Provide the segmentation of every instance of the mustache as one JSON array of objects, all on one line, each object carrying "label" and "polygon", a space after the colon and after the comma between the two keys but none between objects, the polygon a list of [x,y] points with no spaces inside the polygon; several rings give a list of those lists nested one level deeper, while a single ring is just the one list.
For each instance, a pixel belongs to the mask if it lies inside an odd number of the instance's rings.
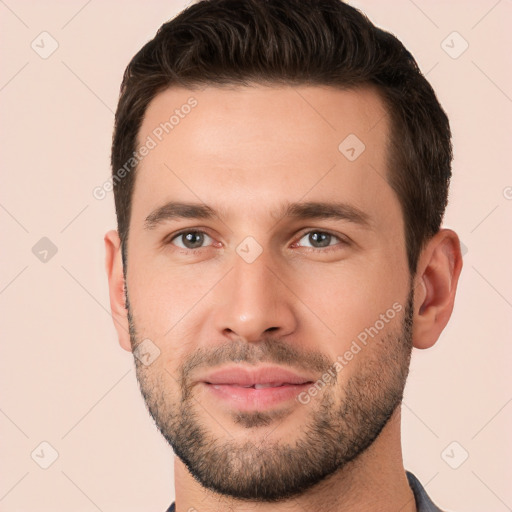
[{"label": "mustache", "polygon": [[182,367],[182,377],[185,382],[190,373],[199,368],[203,369],[220,366],[229,363],[243,363],[254,365],[265,363],[282,364],[303,370],[307,373],[323,373],[332,366],[333,362],[329,357],[316,351],[306,350],[276,338],[266,338],[257,342],[248,342],[241,340],[230,341],[213,347],[201,347],[187,358]]}]

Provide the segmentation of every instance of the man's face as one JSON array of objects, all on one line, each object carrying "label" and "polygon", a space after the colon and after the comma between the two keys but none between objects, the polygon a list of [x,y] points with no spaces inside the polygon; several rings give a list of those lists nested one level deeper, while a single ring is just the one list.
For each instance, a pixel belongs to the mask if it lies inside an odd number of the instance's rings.
[{"label": "man's face", "polygon": [[[149,105],[139,135],[139,143],[151,147],[137,169],[128,242],[127,288],[132,349],[140,345],[158,356],[150,365],[136,358],[137,377],[150,412],[160,430],[196,479],[211,490],[240,498],[273,501],[298,494],[344,466],[372,444],[400,402],[408,369],[411,347],[412,299],[404,238],[404,224],[398,199],[387,182],[386,154],[389,126],[382,103],[373,90],[342,91],[324,87],[254,87],[224,89],[212,87],[199,91],[172,88],[159,94]],[[243,388],[258,369],[290,370],[297,379],[276,373],[258,376],[270,389]],[[199,216],[196,208],[161,207],[172,202],[208,207],[213,214]],[[243,376],[212,375],[218,370],[247,369]],[[326,203],[326,207],[300,208],[307,203]],[[161,127],[175,113],[172,126]],[[323,209],[331,215],[318,216]]]}]

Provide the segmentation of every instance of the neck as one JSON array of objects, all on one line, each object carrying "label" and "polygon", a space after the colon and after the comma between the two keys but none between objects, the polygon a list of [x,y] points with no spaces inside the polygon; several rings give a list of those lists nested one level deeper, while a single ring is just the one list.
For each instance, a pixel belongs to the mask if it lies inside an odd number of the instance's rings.
[{"label": "neck", "polygon": [[278,503],[249,502],[218,494],[202,486],[190,473],[180,459],[175,458],[175,468],[176,512],[252,512],[302,512],[312,510],[321,510],[325,512],[397,512],[416,512],[414,496],[407,479],[403,465],[400,432],[400,407],[398,407],[374,443],[363,453],[340,470],[301,495]]}]

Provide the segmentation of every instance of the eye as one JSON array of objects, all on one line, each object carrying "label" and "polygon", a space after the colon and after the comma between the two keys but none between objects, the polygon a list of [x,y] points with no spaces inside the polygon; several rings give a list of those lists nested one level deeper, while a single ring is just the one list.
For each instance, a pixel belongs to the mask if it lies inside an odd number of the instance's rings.
[{"label": "eye", "polygon": [[[301,245],[315,249],[320,249],[337,245],[340,243],[346,246],[347,242],[339,237],[328,232],[316,230],[305,233],[296,244]],[[300,243],[304,240],[311,245],[307,246]]]},{"label": "eye", "polygon": [[180,248],[192,250],[202,248],[204,243],[208,240],[213,241],[213,239],[203,231],[193,230],[187,230],[189,231],[184,231],[174,236],[169,242],[175,245]]}]

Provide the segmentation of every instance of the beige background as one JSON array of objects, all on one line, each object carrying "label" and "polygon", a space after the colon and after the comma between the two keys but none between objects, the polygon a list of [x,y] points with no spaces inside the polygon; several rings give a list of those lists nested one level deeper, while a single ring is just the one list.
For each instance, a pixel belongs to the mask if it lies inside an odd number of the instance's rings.
[{"label": "beige background", "polygon": [[[1,44],[0,98],[2,186],[0,190],[0,220],[3,230],[0,270],[0,297],[2,336],[0,363],[0,511],[164,511],[174,497],[172,453],[150,420],[137,387],[131,355],[119,348],[109,312],[107,283],[104,268],[103,234],[115,225],[112,194],[100,202],[91,193],[108,178],[112,124],[122,73],[130,58],[155,33],[159,26],[187,4],[181,0],[120,2],[111,0],[35,1],[0,0]],[[512,184],[510,157],[512,118],[511,34],[512,0],[482,0],[442,2],[430,0],[355,1],[375,23],[395,33],[411,51],[435,88],[451,120],[455,149],[454,175],[445,225],[456,230],[467,249],[453,317],[436,346],[426,351],[415,350],[403,408],[403,442],[406,468],[415,473],[438,504],[450,511],[503,512],[512,510],[512,445],[511,326],[512,311],[511,244]],[[45,255],[43,246],[34,246],[45,236],[57,247],[57,253]],[[54,463],[45,470],[39,465],[51,462],[52,449],[42,443],[46,441],[59,453]],[[45,31],[59,44],[57,50],[44,60],[39,53],[51,50],[52,41]],[[470,45],[464,53],[453,59],[464,47],[464,39]]]}]

